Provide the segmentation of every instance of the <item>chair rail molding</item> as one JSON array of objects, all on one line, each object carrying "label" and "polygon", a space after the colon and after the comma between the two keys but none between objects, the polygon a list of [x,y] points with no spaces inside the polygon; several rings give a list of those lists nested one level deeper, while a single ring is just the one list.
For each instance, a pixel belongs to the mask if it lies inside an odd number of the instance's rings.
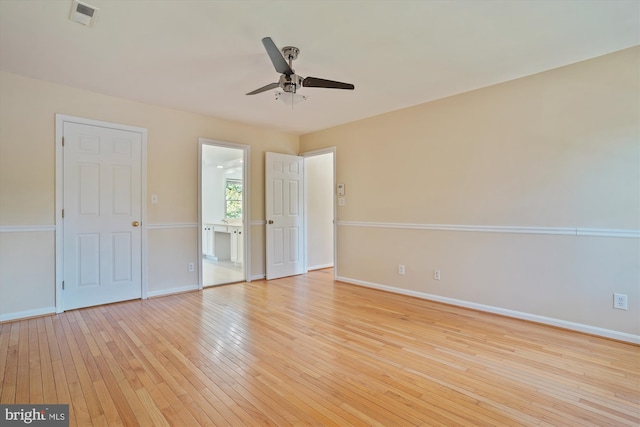
[{"label": "chair rail molding", "polygon": [[198,228],[198,224],[196,223],[160,223],[156,224],[149,224],[145,227],[149,230],[158,229],[165,229],[188,228]]},{"label": "chair rail molding", "polygon": [[640,230],[636,229],[609,229],[574,227],[553,227],[519,226],[483,225],[447,224],[402,223],[375,222],[357,221],[336,221],[337,226],[404,229],[469,232],[500,233],[523,234],[537,234],[556,235],[579,236],[604,237],[633,238],[640,239]]},{"label": "chair rail molding", "polygon": [[56,230],[55,225],[18,225],[14,226],[0,226],[0,233],[17,233],[40,232],[55,232]]}]

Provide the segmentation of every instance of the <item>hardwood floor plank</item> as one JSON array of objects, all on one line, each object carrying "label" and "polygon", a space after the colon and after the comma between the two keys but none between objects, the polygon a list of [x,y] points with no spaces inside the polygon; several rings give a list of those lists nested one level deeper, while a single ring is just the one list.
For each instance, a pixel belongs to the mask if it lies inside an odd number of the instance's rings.
[{"label": "hardwood floor plank", "polygon": [[[115,407],[119,418],[123,424],[127,426],[131,425],[135,425],[136,414],[129,404],[127,397],[119,385],[126,380],[122,374],[119,367],[112,358],[106,359],[108,357],[108,351],[105,351],[104,355],[96,359],[97,366],[101,373],[103,378],[102,383],[98,382],[99,390],[103,385],[108,393],[110,400],[105,409],[105,415],[108,419],[113,418],[109,411],[110,406]],[[108,396],[105,393],[100,395]]]},{"label": "hardwood floor plank", "polygon": [[640,424],[640,347],[518,320],[332,281],[330,269],[294,277],[208,288],[202,291],[83,309],[37,319],[0,324],[0,403],[70,403],[70,426],[200,425],[211,426],[411,426],[485,425],[490,426],[636,426]]},{"label": "hardwood floor plank", "polygon": [[20,322],[15,322],[3,325],[3,334],[9,334],[9,338],[5,337],[4,340],[6,343],[6,352],[3,356],[4,362],[4,374],[2,378],[2,385],[0,393],[0,403],[7,404],[16,404],[15,398],[17,387],[18,363],[18,346],[20,330]]},{"label": "hardwood floor plank", "polygon": [[39,338],[37,327],[37,319],[33,318],[28,321],[29,337],[28,348],[29,346],[29,371],[30,375],[29,390],[29,402],[37,403],[39,404],[43,403],[42,374],[42,369],[40,357]]},{"label": "hardwood floor plank", "polygon": [[[58,340],[54,326],[54,319],[58,318],[54,316],[44,317],[45,329],[47,337],[49,356],[51,360],[51,366],[55,387],[55,394],[56,398],[53,400],[47,400],[47,403],[53,402],[68,403],[71,401],[70,397],[69,390],[63,363],[58,345]],[[72,410],[70,407],[70,413]]]},{"label": "hardwood floor plank", "polygon": [[169,426],[169,424],[151,396],[148,390],[144,388],[139,388],[136,392],[146,413],[147,413],[151,421],[153,426]]},{"label": "hardwood floor plank", "polygon": [[68,328],[67,313],[63,315],[56,316],[56,320],[54,323],[54,328],[60,352],[60,360],[66,381],[65,383],[68,390],[68,401],[59,400],[55,403],[62,403],[69,404],[70,425],[92,425],[91,419],[78,377],[72,355],[68,338],[72,337],[72,333]]},{"label": "hardwood floor plank", "polygon": [[111,394],[104,381],[101,379],[94,382],[94,388],[101,399],[101,404],[103,411],[103,415],[106,425],[111,426],[124,426],[120,417],[118,408],[112,398]]},{"label": "hardwood floor plank", "polygon": [[37,331],[39,354],[42,388],[42,403],[55,401],[57,399],[55,385],[55,380],[48,340],[46,327],[45,318],[37,318]]},{"label": "hardwood floor plank", "polygon": [[[7,365],[9,358],[9,347],[11,335],[11,323],[6,323],[4,324],[0,324],[0,384],[4,384],[4,380],[5,378]],[[1,398],[1,392],[0,395]]]},{"label": "hardwood floor plank", "polygon": [[15,403],[26,403],[30,402],[30,393],[29,389],[30,383],[30,377],[29,338],[29,333],[28,320],[19,322],[19,335],[17,361],[17,377],[15,392]]},{"label": "hardwood floor plank", "polygon": [[168,420],[171,425],[184,425],[195,426],[200,424],[193,414],[188,406],[184,404],[176,394],[170,389],[166,383],[159,383],[157,389],[167,402],[169,406],[173,411],[175,415],[175,421],[172,417],[168,417]]}]

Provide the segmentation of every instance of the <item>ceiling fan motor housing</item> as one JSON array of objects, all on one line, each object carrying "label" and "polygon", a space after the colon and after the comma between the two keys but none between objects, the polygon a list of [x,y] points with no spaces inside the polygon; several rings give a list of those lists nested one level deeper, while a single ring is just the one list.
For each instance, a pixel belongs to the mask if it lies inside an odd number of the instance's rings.
[{"label": "ceiling fan motor housing", "polygon": [[297,89],[302,87],[303,78],[295,74],[287,75],[282,74],[280,77],[279,85],[284,92],[291,93],[296,93]]}]

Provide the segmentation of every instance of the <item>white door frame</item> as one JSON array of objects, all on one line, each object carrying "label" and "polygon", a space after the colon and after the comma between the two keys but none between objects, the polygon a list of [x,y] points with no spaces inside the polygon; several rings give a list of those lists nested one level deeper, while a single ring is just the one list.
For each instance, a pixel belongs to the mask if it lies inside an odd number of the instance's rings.
[{"label": "white door frame", "polygon": [[251,281],[251,276],[250,272],[251,268],[251,241],[250,237],[251,233],[250,208],[250,146],[243,144],[222,141],[199,137],[198,140],[198,231],[197,235],[198,243],[198,289],[203,290],[203,252],[202,231],[203,227],[202,208],[202,149],[203,145],[208,145],[243,150],[243,174],[242,221],[244,245],[243,247],[244,279],[247,283]]},{"label": "white door frame", "polygon": [[[336,186],[336,146],[332,147],[305,152],[300,154],[304,158],[333,153],[333,170],[332,183],[334,191],[333,204],[333,253],[334,275],[334,279],[338,276],[337,253],[336,228],[337,215],[335,190]],[[307,169],[305,166],[305,178],[304,201],[305,210],[304,219],[304,243],[305,247],[304,256],[304,260],[305,272],[308,272],[308,223],[307,219],[308,211],[308,190],[307,185],[308,181],[306,176],[307,174]]]},{"label": "white door frame", "polygon": [[146,213],[147,209],[146,202],[147,178],[147,129],[143,128],[61,114],[55,113],[56,124],[55,131],[55,174],[56,178],[55,189],[55,265],[56,269],[55,278],[55,291],[56,313],[64,312],[63,305],[62,285],[64,273],[63,253],[64,249],[63,240],[64,225],[62,217],[64,186],[63,178],[64,174],[64,152],[62,143],[64,123],[68,122],[92,126],[103,127],[139,133],[142,139],[141,192],[141,289],[142,300],[147,298],[147,240]]}]

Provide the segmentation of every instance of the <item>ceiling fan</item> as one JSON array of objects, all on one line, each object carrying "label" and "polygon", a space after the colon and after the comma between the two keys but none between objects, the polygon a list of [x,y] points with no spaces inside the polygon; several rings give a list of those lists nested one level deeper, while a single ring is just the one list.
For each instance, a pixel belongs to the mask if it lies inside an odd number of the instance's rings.
[{"label": "ceiling fan", "polygon": [[279,82],[268,84],[245,95],[253,95],[273,89],[280,88],[287,93],[295,94],[300,87],[311,87],[354,90],[354,84],[345,83],[313,77],[308,77],[304,78],[296,74],[292,66],[293,60],[297,59],[299,52],[298,48],[291,46],[287,46],[279,50],[270,37],[264,37],[262,42],[277,72],[281,74]]}]

